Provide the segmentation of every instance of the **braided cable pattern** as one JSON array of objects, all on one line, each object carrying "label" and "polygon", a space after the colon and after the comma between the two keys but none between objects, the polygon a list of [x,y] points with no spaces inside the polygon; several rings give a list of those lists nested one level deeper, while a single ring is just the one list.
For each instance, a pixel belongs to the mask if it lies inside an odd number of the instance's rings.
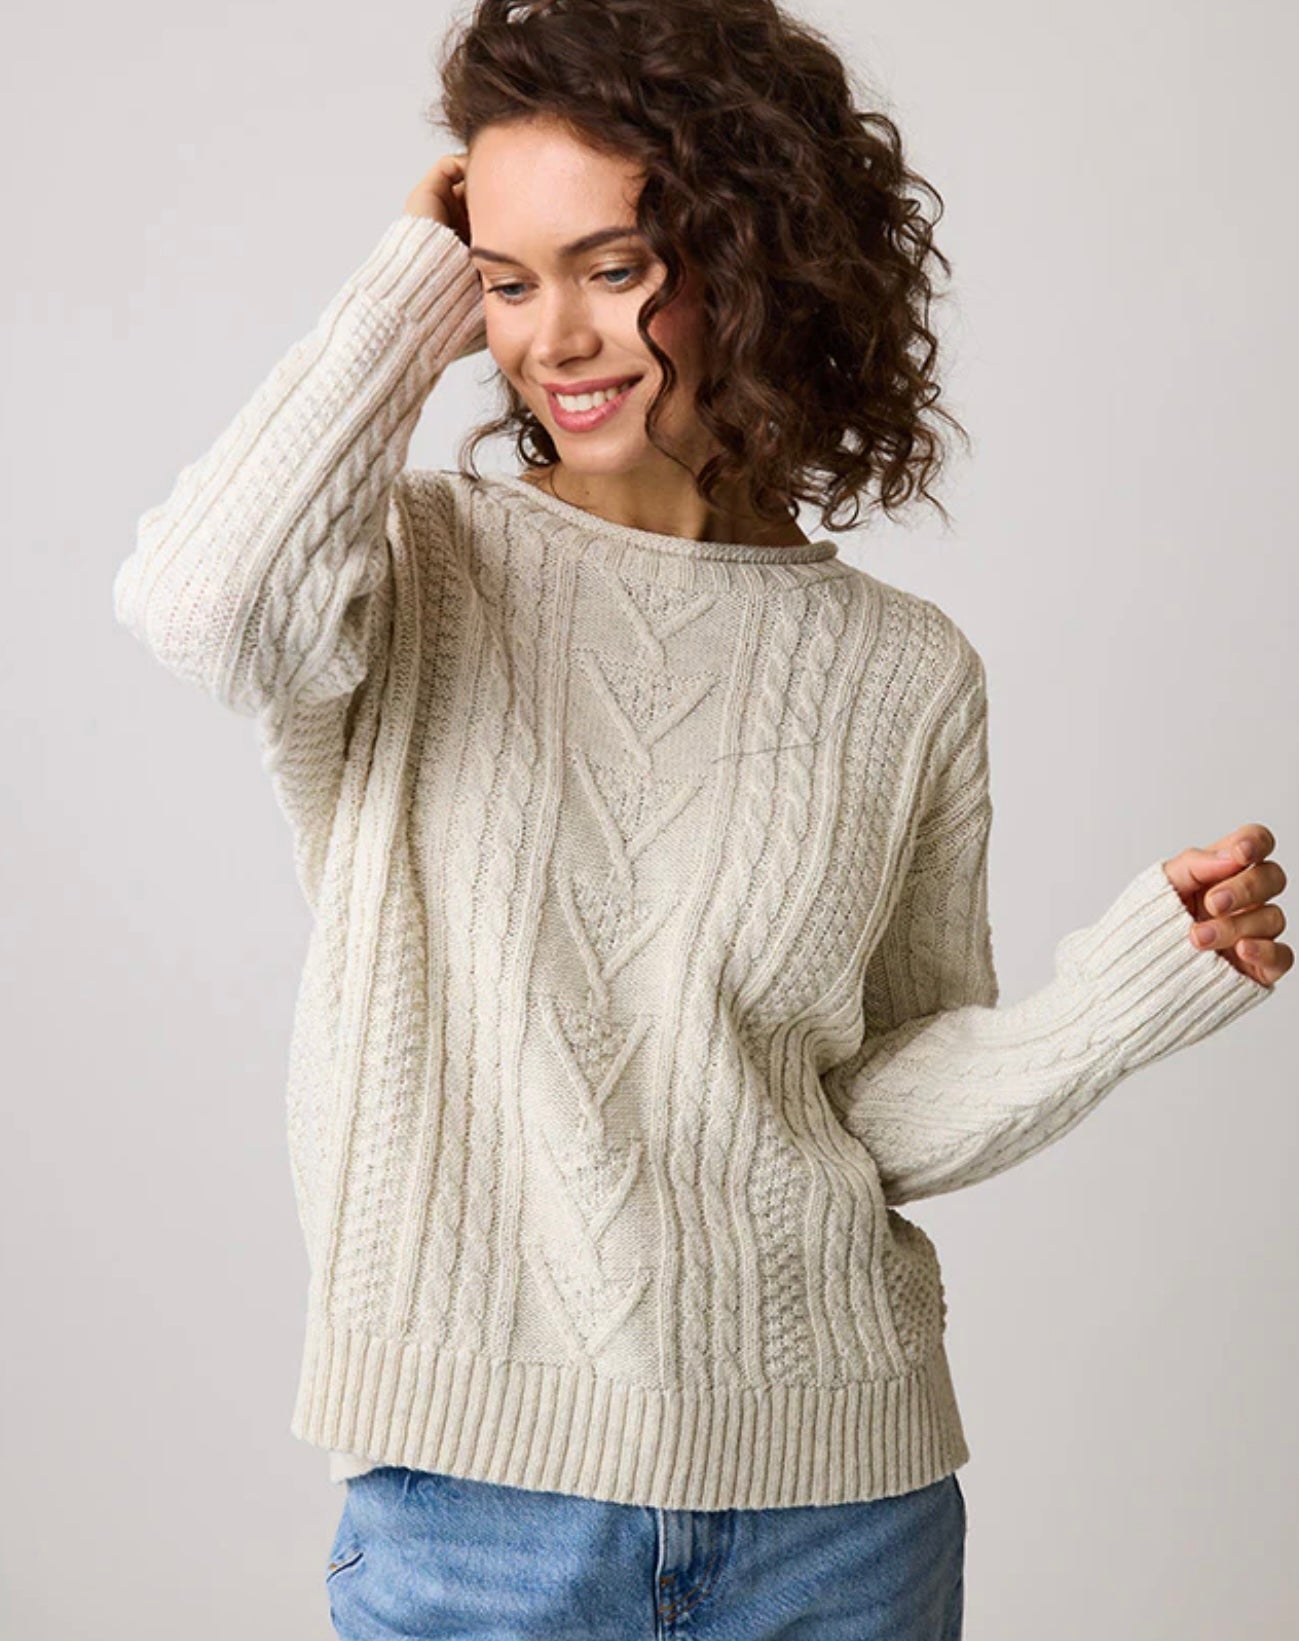
[{"label": "braided cable pattern", "polygon": [[407,473],[402,463],[423,393],[481,325],[475,272],[452,230],[403,216],[213,448],[146,517],[113,586],[117,612],[166,665],[256,721],[314,922],[294,1017],[287,1111],[291,1175],[312,1273],[294,1431],[351,1465],[381,1462],[667,1508],[756,1508],[880,1497],[928,1484],[967,1457],[943,1346],[945,1305],[936,1250],[895,1204],[976,1183],[1052,1144],[1132,1071],[1209,1035],[1273,993],[1187,939],[1189,915],[1157,861],[1140,871],[1098,919],[1060,940],[1050,981],[1010,1007],[998,999],[985,883],[991,822],[985,677],[977,651],[938,606],[851,569],[827,540],[785,548],[660,535],[609,522],[509,478]]}]

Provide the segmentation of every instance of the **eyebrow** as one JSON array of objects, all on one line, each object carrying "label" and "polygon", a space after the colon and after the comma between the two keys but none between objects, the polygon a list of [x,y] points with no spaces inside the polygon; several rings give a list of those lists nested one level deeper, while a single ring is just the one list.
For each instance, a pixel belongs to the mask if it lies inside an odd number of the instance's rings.
[{"label": "eyebrow", "polygon": [[[630,237],[641,237],[639,229],[632,227],[623,226],[602,228],[560,247],[560,255],[565,258],[575,257],[609,242]],[[522,266],[520,259],[478,246],[469,246],[469,255],[483,259]]]}]

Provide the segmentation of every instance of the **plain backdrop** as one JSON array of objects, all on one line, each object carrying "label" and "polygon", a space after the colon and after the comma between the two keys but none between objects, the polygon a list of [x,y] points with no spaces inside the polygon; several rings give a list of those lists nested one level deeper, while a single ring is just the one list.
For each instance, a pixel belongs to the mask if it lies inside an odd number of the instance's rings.
[{"label": "plain backdrop", "polygon": [[[111,584],[141,515],[218,435],[284,350],[307,331],[448,142],[424,121],[448,5],[74,3],[15,13],[4,53],[3,698],[4,1075],[0,1634],[24,1641],[327,1641],[324,1564],[343,1499],[320,1452],[289,1435],[307,1286],[282,1130],[291,1011],[308,929],[285,828],[259,764],[253,726],[166,673],[112,616]],[[1299,14],[1287,4],[1102,0],[1088,7],[848,0],[796,8],[829,32],[904,132],[909,159],[945,198],[937,239],[955,266],[937,316],[947,345],[947,402],[972,433],[941,488],[955,528],[927,509],[838,538],[851,562],[936,600],[964,626],[988,663],[993,777],[992,919],[1004,1001],[1045,984],[1055,941],[1099,914],[1141,866],[1256,820],[1273,830],[1286,868],[1299,864],[1296,656],[1296,62]],[[966,1641],[1279,1641],[1297,1626],[1297,976],[1272,1001],[1208,1040],[1132,1075],[1064,1142],[980,1187],[912,1206],[944,1260],[951,1359],[969,1441]],[[411,447],[412,466],[453,466],[460,437],[496,403],[484,354],[455,362],[434,392]],[[510,448],[484,446],[484,469],[513,470]]]}]

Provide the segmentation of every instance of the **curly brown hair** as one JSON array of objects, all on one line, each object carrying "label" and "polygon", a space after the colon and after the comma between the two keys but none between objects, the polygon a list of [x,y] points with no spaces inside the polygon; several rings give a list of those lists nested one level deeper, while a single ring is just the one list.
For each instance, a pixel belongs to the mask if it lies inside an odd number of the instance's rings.
[{"label": "curly brown hair", "polygon": [[[930,326],[931,260],[952,271],[931,235],[944,206],[938,191],[904,165],[899,128],[882,112],[862,109],[844,63],[824,35],[769,0],[477,0],[470,17],[451,28],[439,56],[440,98],[425,115],[466,149],[488,125],[551,119],[594,150],[637,162],[643,179],[635,221],[666,273],[638,312],[638,331],[664,375],[645,422],[653,444],[659,408],[678,380],[672,362],[650,336],[647,322],[677,296],[692,264],[701,276],[709,359],[693,408],[718,448],[694,478],[709,506],[721,482],[736,480],[753,513],[769,521],[793,518],[800,500],[819,506],[825,530],[852,529],[873,482],[879,494],[867,504],[891,514],[918,493],[950,521],[928,484],[946,457],[943,443],[923,415],[930,410],[968,441],[966,430],[936,402],[937,339]],[[504,375],[504,413],[469,433],[458,454],[462,476],[479,480],[472,457],[482,439],[513,433],[519,461],[533,469],[559,460],[547,429]],[[927,195],[937,208],[928,220],[916,195]]]}]

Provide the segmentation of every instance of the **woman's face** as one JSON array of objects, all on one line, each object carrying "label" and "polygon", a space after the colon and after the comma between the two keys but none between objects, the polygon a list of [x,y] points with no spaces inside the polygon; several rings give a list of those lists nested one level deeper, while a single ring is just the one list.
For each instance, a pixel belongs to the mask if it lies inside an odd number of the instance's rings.
[{"label": "woman's face", "polygon": [[[669,461],[647,438],[643,417],[662,373],[636,331],[636,312],[666,272],[634,229],[639,177],[635,163],[596,153],[552,121],[486,127],[471,144],[465,166],[465,202],[471,230],[471,251],[482,278],[488,347],[496,363],[552,437],[563,467],[577,474],[652,476]],[[657,436],[696,468],[708,455],[692,404],[703,348],[698,282],[694,274],[672,305],[653,319],[649,331],[680,372],[677,387],[662,409]],[[623,382],[637,378],[610,413],[566,412],[548,390],[595,381]],[[613,228],[620,235],[583,248],[571,244]]]}]

